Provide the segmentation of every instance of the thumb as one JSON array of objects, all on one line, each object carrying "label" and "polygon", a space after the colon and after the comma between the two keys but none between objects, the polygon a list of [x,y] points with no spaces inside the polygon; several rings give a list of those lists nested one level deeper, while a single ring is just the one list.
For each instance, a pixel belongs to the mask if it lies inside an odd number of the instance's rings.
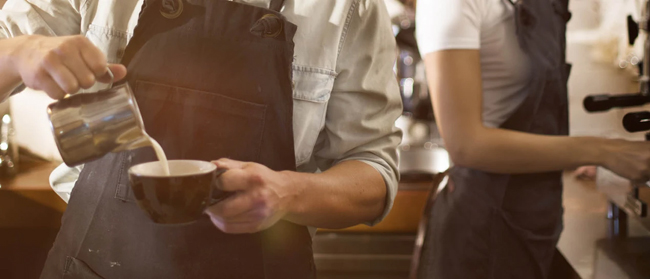
[{"label": "thumb", "polygon": [[211,162],[216,165],[218,169],[229,169],[227,170],[236,169],[243,169],[246,163],[244,162],[233,160],[227,158],[224,158]]},{"label": "thumb", "polygon": [[[114,77],[113,82],[117,82],[125,78],[127,74],[127,70],[125,66],[120,64],[110,64],[109,63],[108,68],[110,70]],[[111,80],[110,76],[107,72],[104,76],[98,78],[98,81],[105,83],[107,83],[111,82]]]}]

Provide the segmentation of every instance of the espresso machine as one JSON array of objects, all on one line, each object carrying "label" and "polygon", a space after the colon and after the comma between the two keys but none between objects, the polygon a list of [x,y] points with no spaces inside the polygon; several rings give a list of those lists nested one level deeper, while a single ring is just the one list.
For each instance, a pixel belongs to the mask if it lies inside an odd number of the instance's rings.
[{"label": "espresso machine", "polygon": [[404,12],[392,19],[393,27],[398,49],[398,57],[395,66],[395,72],[398,80],[404,108],[402,116],[397,120],[396,125],[403,131],[404,135],[398,150],[400,154],[400,165],[399,169],[403,182],[429,181],[435,175],[444,171],[450,166],[450,160],[436,126],[432,105],[427,86],[424,63],[419,53],[415,35],[415,13],[413,9],[406,7]]},{"label": "espresso machine", "polygon": [[16,176],[18,169],[18,162],[19,158],[18,145],[15,140],[15,132],[13,120],[10,110],[9,102],[0,103],[0,178],[11,177]]},{"label": "espresso machine", "polygon": [[[638,25],[628,19],[628,26],[630,38],[635,38],[638,35],[645,39],[644,46],[644,53],[642,61],[639,66],[640,70],[639,87],[639,92],[631,94],[601,95],[595,95],[586,97],[583,102],[584,108],[589,112],[601,112],[616,108],[639,107],[650,103],[650,41],[648,37],[650,28],[649,24],[650,18],[650,1],[644,1],[641,13],[641,17]],[[625,204],[622,206],[611,201],[608,212],[608,217],[614,221],[612,230],[613,236],[626,236],[627,228],[627,214],[633,214],[646,228],[650,229],[650,218],[648,218],[648,205],[650,202],[650,183],[637,183],[631,182],[632,189],[627,195]],[[650,141],[650,111],[638,111],[626,114],[623,119],[622,124],[625,129],[630,133],[641,132],[645,132],[645,139]],[[630,44],[634,41],[631,39]]]}]

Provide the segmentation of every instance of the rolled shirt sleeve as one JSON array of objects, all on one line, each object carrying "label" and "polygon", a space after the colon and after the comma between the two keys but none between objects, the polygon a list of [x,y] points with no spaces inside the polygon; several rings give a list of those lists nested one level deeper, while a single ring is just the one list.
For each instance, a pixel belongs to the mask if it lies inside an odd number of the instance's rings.
[{"label": "rolled shirt sleeve", "polygon": [[402,103],[393,69],[396,56],[396,45],[391,28],[390,19],[383,1],[364,0],[356,2],[357,6],[352,8],[348,17],[348,27],[342,42],[337,67],[337,75],[328,105],[324,130],[319,135],[314,155],[320,169],[325,170],[339,162],[353,160],[361,161],[373,167],[383,176],[387,189],[386,203],[384,213],[368,225],[374,225],[383,219],[390,210],[397,192],[399,176],[397,167],[398,157],[396,149],[402,139],[402,132],[395,126],[395,122],[402,112]]},{"label": "rolled shirt sleeve", "polygon": [[82,0],[9,0],[0,11],[0,39],[9,38],[24,35],[32,35],[36,34],[48,36],[59,36],[81,34],[81,15],[79,10]]},{"label": "rolled shirt sleeve", "polygon": [[[82,0],[8,0],[0,11],[0,39],[5,39],[25,35],[30,35],[59,36],[80,34],[81,30],[81,16],[79,9]],[[12,92],[12,95],[21,91],[25,88],[23,84]]]},{"label": "rolled shirt sleeve", "polygon": [[[82,0],[8,0],[0,11],[0,39],[6,39],[24,35],[36,35],[52,36],[75,35],[81,33],[81,20],[82,16],[79,10]],[[51,185],[64,201],[68,201],[69,195],[79,172],[77,169],[67,168],[64,164],[55,171],[50,179]],[[11,93],[16,94],[25,88],[21,85]]]}]

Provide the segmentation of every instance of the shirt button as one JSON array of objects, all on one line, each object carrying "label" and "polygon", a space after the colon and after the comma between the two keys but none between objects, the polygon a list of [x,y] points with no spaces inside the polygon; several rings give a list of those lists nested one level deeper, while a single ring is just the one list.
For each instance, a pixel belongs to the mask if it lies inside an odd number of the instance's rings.
[{"label": "shirt button", "polygon": [[124,56],[125,53],[125,49],[123,48],[121,48],[117,51],[116,56],[119,60],[120,59]]}]

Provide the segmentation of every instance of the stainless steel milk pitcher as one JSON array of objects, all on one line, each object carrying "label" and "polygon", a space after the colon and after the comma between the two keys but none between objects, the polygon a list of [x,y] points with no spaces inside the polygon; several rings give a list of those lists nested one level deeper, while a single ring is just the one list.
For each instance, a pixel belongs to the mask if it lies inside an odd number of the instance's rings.
[{"label": "stainless steel milk pitcher", "polygon": [[113,87],[111,82],[111,88],[93,93],[83,93],[72,95],[49,105],[47,111],[50,121],[55,141],[63,160],[69,166],[76,166],[102,157],[110,152],[117,152],[141,147],[149,145],[148,137],[144,131],[144,125],[132,91],[128,83]]}]

